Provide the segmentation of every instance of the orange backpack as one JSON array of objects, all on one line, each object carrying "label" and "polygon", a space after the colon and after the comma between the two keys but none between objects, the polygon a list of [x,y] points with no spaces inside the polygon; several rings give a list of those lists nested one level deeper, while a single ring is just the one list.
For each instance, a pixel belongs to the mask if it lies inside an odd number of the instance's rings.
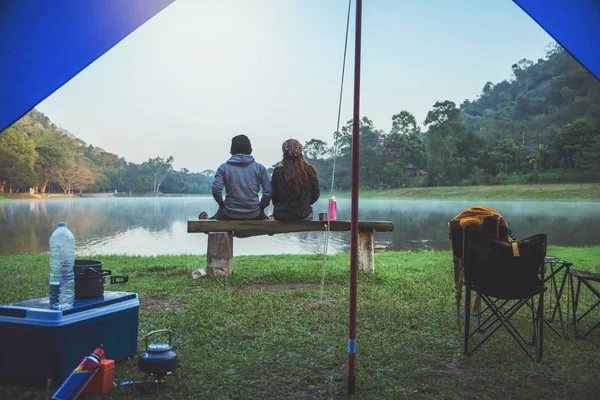
[{"label": "orange backpack", "polygon": [[[464,210],[451,220],[448,224],[450,240],[452,241],[452,246],[454,266],[454,272],[457,307],[458,328],[461,332],[460,315],[460,305],[465,274],[464,265],[465,249],[467,237],[493,238],[506,241],[513,244],[513,255],[518,256],[518,248],[509,228],[508,222],[501,214],[491,208],[480,206],[473,206]],[[476,309],[479,305],[479,298],[477,298],[475,304]]]}]

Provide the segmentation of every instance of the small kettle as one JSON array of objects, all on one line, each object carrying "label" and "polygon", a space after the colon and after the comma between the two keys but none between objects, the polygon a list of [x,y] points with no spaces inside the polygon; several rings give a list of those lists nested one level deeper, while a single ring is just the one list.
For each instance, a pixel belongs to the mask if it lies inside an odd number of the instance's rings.
[{"label": "small kettle", "polygon": [[[148,333],[144,338],[146,345],[146,350],[139,355],[138,363],[138,367],[141,372],[161,378],[163,378],[173,373],[177,366],[177,355],[175,351],[176,347],[171,344],[171,331],[168,329],[163,329]],[[156,343],[148,344],[148,338],[154,335],[167,332],[169,339],[168,344],[164,343]]]}]

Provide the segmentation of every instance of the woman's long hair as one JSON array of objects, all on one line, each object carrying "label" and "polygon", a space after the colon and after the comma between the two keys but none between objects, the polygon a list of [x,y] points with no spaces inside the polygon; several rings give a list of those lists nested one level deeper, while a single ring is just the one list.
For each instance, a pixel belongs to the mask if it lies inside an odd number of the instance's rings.
[{"label": "woman's long hair", "polygon": [[297,192],[299,192],[309,185],[317,174],[316,169],[312,166],[303,158],[302,153],[295,157],[289,157],[284,155],[282,163],[285,173],[285,183]]}]

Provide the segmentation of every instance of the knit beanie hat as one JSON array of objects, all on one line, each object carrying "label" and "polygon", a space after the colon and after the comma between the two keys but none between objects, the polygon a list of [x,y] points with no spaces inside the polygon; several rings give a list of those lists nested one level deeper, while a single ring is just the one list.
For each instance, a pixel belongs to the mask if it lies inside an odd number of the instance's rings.
[{"label": "knit beanie hat", "polygon": [[233,154],[244,154],[251,155],[252,151],[251,143],[248,137],[244,135],[238,135],[233,138],[231,142],[231,146],[230,153]]},{"label": "knit beanie hat", "polygon": [[282,149],[284,156],[288,157],[289,158],[293,158],[297,157],[302,154],[302,144],[298,141],[294,139],[287,139],[282,145]]}]

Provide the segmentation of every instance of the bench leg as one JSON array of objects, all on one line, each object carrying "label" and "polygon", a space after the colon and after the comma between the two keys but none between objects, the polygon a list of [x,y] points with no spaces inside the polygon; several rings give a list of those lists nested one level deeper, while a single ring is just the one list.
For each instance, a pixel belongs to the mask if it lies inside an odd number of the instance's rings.
[{"label": "bench leg", "polygon": [[209,233],[207,249],[207,271],[209,274],[220,275],[231,275],[233,271],[233,235],[230,231],[223,233]]},{"label": "bench leg", "polygon": [[361,272],[374,272],[375,270],[374,257],[373,230],[359,230],[358,237],[358,270]]}]

